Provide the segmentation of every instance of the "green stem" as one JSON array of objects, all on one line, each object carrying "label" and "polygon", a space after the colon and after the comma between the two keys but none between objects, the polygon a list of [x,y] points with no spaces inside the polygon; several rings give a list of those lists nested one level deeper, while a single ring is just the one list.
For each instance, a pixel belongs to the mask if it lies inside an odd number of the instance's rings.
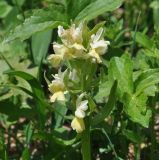
[{"label": "green stem", "polygon": [[15,70],[14,69],[12,66],[5,57],[2,53],[1,54],[0,58],[2,58],[4,60],[11,70]]},{"label": "green stem", "polygon": [[[142,142],[138,142],[135,146],[135,158],[136,160],[140,160],[140,151],[141,153],[140,144]],[[137,126],[137,134],[140,135],[141,135],[141,131],[139,126]]]},{"label": "green stem", "polygon": [[82,146],[81,151],[82,149],[82,156],[83,160],[91,160],[91,152],[90,137],[90,127],[89,120],[87,120],[86,122],[85,120],[86,128],[82,133],[81,140]]},{"label": "green stem", "polygon": [[137,144],[135,148],[135,158],[136,160],[140,160],[140,144]]},{"label": "green stem", "polygon": [[131,48],[131,52],[133,56],[133,53],[136,41],[136,33],[138,29],[138,25],[141,13],[141,12],[140,10],[136,21],[136,23],[135,30],[133,38],[133,43]]},{"label": "green stem", "polygon": [[152,116],[151,121],[152,119],[151,123],[150,127],[151,125],[151,160],[154,160],[155,158],[155,132],[154,128],[155,122],[155,100],[152,96],[151,102]]}]

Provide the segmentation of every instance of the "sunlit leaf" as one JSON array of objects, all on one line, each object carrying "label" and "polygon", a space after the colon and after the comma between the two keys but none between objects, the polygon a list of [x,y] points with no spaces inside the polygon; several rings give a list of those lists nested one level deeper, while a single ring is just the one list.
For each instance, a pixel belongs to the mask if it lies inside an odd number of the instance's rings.
[{"label": "sunlit leaf", "polygon": [[59,25],[64,25],[65,27],[67,20],[67,16],[56,10],[54,9],[56,8],[49,8],[45,9],[38,9],[33,11],[33,15],[25,20],[23,24],[16,27],[10,34],[5,41],[7,41],[5,42],[11,41],[18,38],[22,40],[24,40],[28,38],[34,34],[38,32],[45,31],[55,28]]},{"label": "sunlit leaf", "polygon": [[34,61],[36,65],[40,65],[42,60],[43,60],[44,57],[45,59],[48,49],[48,48],[51,42],[52,34],[52,30],[48,30],[48,31],[37,33],[32,36],[32,52]]},{"label": "sunlit leaf", "polygon": [[95,1],[90,2],[92,3],[88,3],[88,5],[82,10],[80,12],[76,17],[75,20],[79,21],[84,20],[90,20],[97,17],[99,15],[105,12],[112,11],[118,8],[122,4],[122,0],[97,0]]},{"label": "sunlit leaf", "polygon": [[108,72],[109,70],[109,79],[110,81],[115,80],[119,81],[118,82],[118,96],[119,94],[122,99],[123,94],[126,93],[132,93],[133,91],[133,80],[132,73],[133,67],[132,62],[129,55],[126,54],[121,57],[122,58],[116,57],[112,58],[110,62],[109,68]]}]

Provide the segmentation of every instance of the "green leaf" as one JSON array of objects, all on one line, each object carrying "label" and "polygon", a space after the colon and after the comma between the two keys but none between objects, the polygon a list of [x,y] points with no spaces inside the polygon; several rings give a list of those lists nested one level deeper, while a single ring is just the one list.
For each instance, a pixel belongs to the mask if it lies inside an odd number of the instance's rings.
[{"label": "green leaf", "polygon": [[118,94],[120,97],[121,99],[125,92],[126,93],[132,93],[133,91],[133,83],[132,72],[133,68],[132,68],[133,66],[132,61],[129,55],[128,54],[124,54],[121,58],[117,57],[112,58],[109,65],[108,72],[109,79],[110,81],[117,80],[118,82],[118,91],[117,89]]},{"label": "green leaf", "polygon": [[52,35],[52,30],[47,30],[49,31],[46,31],[34,34],[32,37],[32,51],[34,62],[36,65],[40,65],[43,59],[44,57],[45,59],[48,49],[49,45],[51,41]]},{"label": "green leaf", "polygon": [[44,97],[45,97],[41,86],[37,79],[31,75],[25,72],[20,71],[8,70],[10,71],[6,71],[3,73],[7,74],[11,76],[17,76],[22,78],[26,80],[30,85],[34,94],[40,99],[44,99]]},{"label": "green leaf", "polygon": [[[135,82],[136,91],[135,95],[137,96],[143,92],[150,87],[155,87],[153,86],[159,83],[159,77],[158,79],[159,75],[159,69],[150,69],[145,71],[137,78],[137,80]],[[157,89],[153,90],[156,91],[156,90]],[[149,94],[148,92],[147,94]]]},{"label": "green leaf", "polygon": [[105,23],[105,21],[103,21],[95,25],[95,27],[89,32],[89,36],[91,36],[91,35],[96,33],[97,32],[99,28],[103,27]]},{"label": "green leaf", "polygon": [[[42,132],[43,133],[38,132],[40,133],[35,133],[33,139],[38,139],[48,141],[50,141],[56,145],[67,146],[71,146],[75,141],[79,140],[80,137],[77,135],[76,137],[69,139],[68,140],[68,136],[66,141],[63,137],[65,136],[62,135],[61,134],[59,131],[58,133],[55,137],[55,132],[50,133]],[[67,134],[67,132],[64,133]],[[60,127],[59,129],[61,129]],[[62,136],[62,138],[60,137]]]},{"label": "green leaf", "polygon": [[143,126],[144,127],[148,127],[150,118],[152,114],[151,115],[151,110],[150,110],[146,108],[147,96],[144,94],[142,94],[138,96],[133,95],[125,94],[124,101],[124,110],[133,122],[137,123]]},{"label": "green leaf", "polygon": [[106,81],[106,82],[99,84],[99,89],[97,93],[94,97],[94,98],[96,101],[97,102],[103,102],[107,97],[110,93],[113,83],[112,81]]},{"label": "green leaf", "polygon": [[57,128],[61,126],[62,124],[67,111],[67,108],[65,103],[63,102],[56,102],[54,103],[55,115],[55,120],[56,124],[55,122],[55,128]]},{"label": "green leaf", "polygon": [[103,121],[108,115],[109,117],[109,115],[113,109],[116,101],[116,95],[117,81],[115,81],[111,89],[108,101],[106,104],[99,112],[91,121],[91,125],[96,125]]},{"label": "green leaf", "polygon": [[112,11],[118,8],[122,4],[122,0],[96,0],[94,1],[93,1],[86,6],[76,17],[75,20],[78,21],[84,20],[88,21],[93,19],[102,14],[105,12]]},{"label": "green leaf", "polygon": [[74,19],[83,9],[93,1],[95,0],[77,0],[79,1],[75,0],[70,0],[70,2],[68,4],[68,13],[71,19]]},{"label": "green leaf", "polygon": [[[38,117],[39,125],[42,130],[45,124],[46,116],[46,106],[48,106],[48,104],[45,100],[45,97],[41,86],[39,82],[36,78],[29,74],[21,71],[17,71],[11,70],[10,71],[6,71],[5,73],[12,76],[17,76],[22,78],[27,81],[30,85],[33,92],[35,96],[35,100],[36,104],[35,106]],[[41,100],[38,100],[39,99]]]},{"label": "green leaf", "polygon": [[34,113],[32,109],[24,108],[20,108],[20,104],[18,103],[19,104],[14,104],[11,99],[6,99],[1,101],[0,102],[0,113],[4,114],[8,116],[8,121],[15,121],[19,119],[21,117],[25,117],[30,119],[33,115]]},{"label": "green leaf", "polygon": [[130,130],[126,129],[125,128],[122,132],[123,135],[127,137],[126,138],[130,140],[135,143],[141,143],[142,141],[142,137],[136,133]]},{"label": "green leaf", "polygon": [[11,10],[13,8],[9,5],[8,5],[6,1],[2,0],[0,2],[0,18],[5,18]]},{"label": "green leaf", "polygon": [[150,6],[153,10],[153,14],[154,24],[155,26],[159,26],[159,16],[158,18],[159,10],[159,1],[157,0],[156,0],[152,2],[151,1]]},{"label": "green leaf", "polygon": [[157,0],[154,1],[150,3],[150,7],[154,9],[159,9],[159,1]]},{"label": "green leaf", "polygon": [[135,77],[141,72],[143,71],[141,70],[145,70],[150,68],[149,64],[147,63],[149,59],[149,57],[148,57],[144,54],[144,50],[139,50],[139,52],[137,52],[137,54],[133,59],[134,70],[137,70],[137,72],[132,73],[134,74],[133,77],[134,81],[135,79]]},{"label": "green leaf", "polygon": [[58,11],[54,8],[49,7],[51,8],[42,9],[38,9],[33,11],[33,15],[26,19],[25,19],[24,23],[16,27],[10,34],[5,41],[6,42],[12,41],[13,40],[19,38],[22,40],[24,40],[28,38],[34,34],[38,32],[49,30],[55,28],[59,25],[67,26],[66,25],[67,20],[67,16],[65,14]]},{"label": "green leaf", "polygon": [[155,48],[151,49],[152,50],[148,49],[143,49],[144,54],[149,57],[153,57],[159,59],[159,49]]},{"label": "green leaf", "polygon": [[96,105],[92,98],[89,96],[88,95],[89,106],[90,112],[96,112],[97,110]]},{"label": "green leaf", "polygon": [[133,32],[132,31],[132,35],[136,34],[135,37],[137,39],[135,39],[137,43],[138,43],[144,47],[148,49],[152,49],[154,46],[154,42],[146,35],[140,32],[135,32],[137,33]]},{"label": "green leaf", "polygon": [[18,6],[22,6],[25,2],[27,0],[13,0],[13,2],[16,6],[17,3]]},{"label": "green leaf", "polygon": [[31,157],[30,152],[28,148],[25,148],[22,154],[22,159],[25,160],[30,160],[30,155]]},{"label": "green leaf", "polygon": [[25,132],[26,140],[26,144],[29,145],[30,144],[33,133],[33,127],[31,123],[29,123],[26,127]]}]

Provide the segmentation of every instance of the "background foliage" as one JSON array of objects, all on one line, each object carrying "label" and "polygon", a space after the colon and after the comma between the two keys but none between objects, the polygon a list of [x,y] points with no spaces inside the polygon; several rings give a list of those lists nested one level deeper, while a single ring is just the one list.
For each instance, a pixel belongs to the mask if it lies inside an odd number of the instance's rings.
[{"label": "background foliage", "polygon": [[94,92],[90,98],[89,103],[93,109],[97,104],[97,112],[91,121],[91,137],[92,159],[105,160],[103,159],[157,160],[159,156],[158,145],[157,119],[158,115],[159,71],[159,2],[158,0],[124,0],[61,0],[0,0],[0,158],[3,160],[31,159],[36,160],[52,160],[50,159],[62,160],[81,159],[80,145],[81,147],[80,135],[76,134],[70,127],[71,117],[68,108],[71,104],[68,96],[68,102],[65,104],[57,102],[54,104],[49,103],[49,94],[47,84],[47,80],[52,80],[51,74],[58,71],[51,68],[47,61],[47,56],[53,52],[52,44],[57,38],[57,29],[58,25],[69,26],[71,21],[78,22],[85,20],[91,30],[97,24],[102,26],[104,20],[105,38],[111,42],[108,52],[104,56],[102,64],[98,66],[96,75],[98,79]]}]

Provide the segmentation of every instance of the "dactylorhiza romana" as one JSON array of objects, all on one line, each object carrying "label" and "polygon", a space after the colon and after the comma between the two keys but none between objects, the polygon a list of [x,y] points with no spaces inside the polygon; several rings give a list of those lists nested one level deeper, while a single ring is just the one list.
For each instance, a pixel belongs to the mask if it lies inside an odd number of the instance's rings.
[{"label": "dactylorhiza romana", "polygon": [[[67,62],[67,64],[73,60],[76,60],[76,62],[81,60],[86,61],[84,62],[90,61],[97,64],[102,63],[102,61],[101,56],[105,54],[107,50],[110,43],[109,41],[105,41],[103,37],[103,35],[104,29],[101,27],[97,29],[95,33],[91,31],[88,30],[88,27],[82,23],[77,26],[73,23],[70,28],[66,29],[63,28],[63,26],[58,26],[58,35],[61,41],[61,43],[53,42],[53,44],[54,54],[51,54],[48,58],[49,61],[52,66],[56,68],[59,68],[59,72],[53,76],[54,80],[49,84],[49,91],[51,92],[50,101],[54,103],[56,101],[65,101],[65,93],[69,93],[70,92],[69,87],[78,84],[81,78],[81,73],[79,73],[78,68],[73,66],[70,67],[72,68],[67,69],[63,72],[61,72],[61,69],[63,65]],[[74,117],[71,123],[71,127],[78,133],[81,133],[85,128],[84,118],[86,117],[89,112],[89,102],[86,98],[87,93],[82,89],[78,92],[76,96],[77,97],[76,102],[74,109]],[[87,78],[84,79],[87,80]]]}]

